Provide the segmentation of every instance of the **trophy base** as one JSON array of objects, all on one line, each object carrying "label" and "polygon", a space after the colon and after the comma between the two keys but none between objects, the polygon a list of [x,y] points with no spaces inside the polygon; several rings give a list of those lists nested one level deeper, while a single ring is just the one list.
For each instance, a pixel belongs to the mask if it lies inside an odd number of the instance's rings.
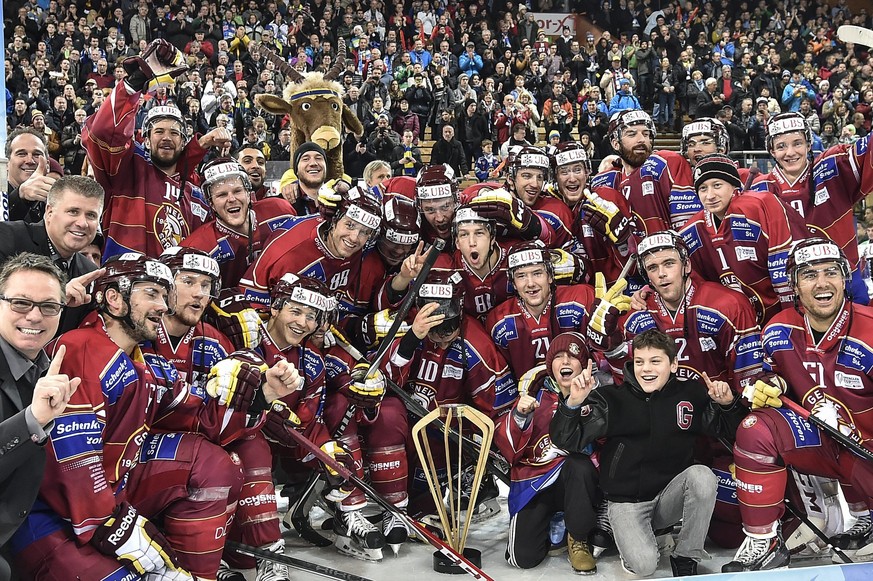
[{"label": "trophy base", "polygon": [[[437,550],[433,555],[433,567],[434,571],[443,574],[458,575],[467,573],[460,567],[459,567]],[[478,568],[481,568],[481,551],[471,548],[465,548],[462,555],[471,562]]]}]

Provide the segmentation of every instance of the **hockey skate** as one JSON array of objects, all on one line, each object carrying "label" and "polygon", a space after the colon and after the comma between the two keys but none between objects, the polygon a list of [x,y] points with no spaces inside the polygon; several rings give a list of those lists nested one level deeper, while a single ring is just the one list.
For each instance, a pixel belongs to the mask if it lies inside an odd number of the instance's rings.
[{"label": "hockey skate", "polygon": [[607,502],[605,499],[597,506],[595,526],[589,534],[589,540],[591,547],[593,556],[597,558],[604,552],[615,547],[611,524],[610,524],[607,511]]},{"label": "hockey skate", "polygon": [[385,511],[382,516],[381,524],[386,543],[390,546],[395,556],[399,555],[400,546],[410,538],[410,530],[402,519],[392,511]]},{"label": "hockey skate", "polygon": [[787,568],[790,561],[790,555],[781,535],[781,530],[777,529],[776,534],[769,537],[758,535],[752,536],[748,532],[745,540],[739,548],[733,560],[722,566],[722,572],[760,571]]},{"label": "hockey skate", "polygon": [[[257,565],[256,581],[290,581],[291,577],[288,567],[284,564],[264,559],[259,559]],[[283,539],[279,539],[273,544],[263,547],[263,549],[283,556],[285,552],[285,544]]]},{"label": "hockey skate", "polygon": [[223,559],[219,566],[216,577],[216,581],[246,581],[245,575],[241,572],[231,568]]},{"label": "hockey skate", "polygon": [[[471,525],[483,522],[497,515],[500,511],[500,507],[498,501],[499,491],[492,475],[486,474],[482,480],[477,498],[477,505],[474,510],[470,521]],[[462,508],[460,522],[466,522],[473,475],[473,469],[465,469],[461,476],[461,504]]]},{"label": "hockey skate", "polygon": [[845,532],[836,535],[831,538],[833,545],[845,551],[858,551],[873,542],[873,521],[869,515],[865,515],[857,518],[853,526]]},{"label": "hockey skate", "polygon": [[334,544],[340,552],[361,560],[374,561],[379,561],[383,558],[382,549],[386,545],[385,535],[365,517],[360,510],[343,511],[339,510],[335,513],[334,524],[334,530],[336,537]]}]

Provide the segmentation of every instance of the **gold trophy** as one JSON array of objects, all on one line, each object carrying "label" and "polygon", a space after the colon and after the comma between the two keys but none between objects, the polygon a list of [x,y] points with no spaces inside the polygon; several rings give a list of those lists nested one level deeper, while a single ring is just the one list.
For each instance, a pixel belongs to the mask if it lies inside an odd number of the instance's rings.
[{"label": "gold trophy", "polygon": [[[412,427],[413,440],[439,516],[448,544],[478,567],[481,567],[481,551],[465,546],[481,482],[486,470],[486,463],[493,438],[494,424],[490,418],[471,406],[464,404],[443,404],[426,415]],[[465,508],[462,504],[460,481],[463,470],[463,457],[460,437],[455,443],[450,439],[448,427],[456,427],[458,434],[464,434],[466,429],[472,428],[478,431],[481,438],[481,445],[475,464],[469,501]],[[448,487],[448,501],[444,500],[432,449],[426,432],[429,426],[442,431]],[[436,572],[451,574],[461,574],[466,572],[443,557],[439,552],[434,552],[433,567]],[[435,420],[443,420],[432,427]],[[467,514],[462,520],[462,512]]]}]

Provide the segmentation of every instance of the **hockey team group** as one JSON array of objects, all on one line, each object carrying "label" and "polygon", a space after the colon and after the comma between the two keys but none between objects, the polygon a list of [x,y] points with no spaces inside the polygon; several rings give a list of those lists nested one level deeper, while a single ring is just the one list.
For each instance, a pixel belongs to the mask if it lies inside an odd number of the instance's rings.
[{"label": "hockey team group", "polygon": [[[326,152],[312,141],[292,152],[293,181],[278,195],[266,188],[264,155],[250,147],[201,164],[209,149],[231,141],[225,128],[192,137],[174,105],[150,108],[137,143],[134,128],[141,95],[155,80],[146,71],[117,85],[81,136],[95,177],[57,178],[46,195],[44,217],[52,257],[24,253],[8,258],[0,271],[0,313],[15,329],[0,344],[16,380],[31,366],[46,372],[35,387],[31,436],[46,458],[36,499],[4,551],[21,579],[240,579],[252,568],[260,581],[290,579],[287,565],[268,556],[286,554],[275,489],[281,484],[299,507],[319,480],[318,501],[331,513],[336,550],[372,562],[422,536],[418,525],[440,536],[436,508],[410,434],[421,413],[450,404],[469,404],[494,420],[490,465],[469,518],[505,518],[509,531],[505,557],[515,568],[532,568],[565,545],[571,572],[594,573],[598,558],[616,559],[633,576],[650,576],[658,566],[660,540],[677,526],[670,562],[675,575],[697,575],[706,540],[738,551],[722,572],[759,571],[787,567],[794,555],[830,544],[855,561],[873,560],[873,319],[867,266],[859,255],[853,208],[873,191],[873,162],[869,136],[812,157],[812,133],[799,113],[775,114],[765,127],[773,171],[738,168],[728,155],[728,133],[719,120],[702,118],[683,127],[680,152],[653,150],[656,126],[643,110],[622,111],[611,118],[607,137],[618,154],[593,170],[584,147],[571,141],[546,150],[527,145],[510,153],[505,178],[461,189],[449,166],[427,165],[416,175],[350,183],[327,179]],[[475,455],[464,454],[457,467],[438,466],[442,486],[469,500]],[[63,269],[93,242],[102,223],[102,267],[68,282]],[[508,515],[495,513],[498,478],[509,484]],[[820,536],[791,547],[786,538],[812,524]],[[374,496],[392,509],[373,519]],[[29,134],[15,132],[9,142],[27,148]],[[442,435],[433,430],[433,449],[442,447]]]}]

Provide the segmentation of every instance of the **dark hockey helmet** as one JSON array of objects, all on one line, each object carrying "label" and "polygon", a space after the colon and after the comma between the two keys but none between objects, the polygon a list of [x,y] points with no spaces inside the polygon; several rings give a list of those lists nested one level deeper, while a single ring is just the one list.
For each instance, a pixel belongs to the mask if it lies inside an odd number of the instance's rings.
[{"label": "dark hockey helmet", "polygon": [[231,178],[238,177],[247,191],[251,194],[253,189],[248,174],[240,163],[233,159],[228,157],[220,157],[207,162],[203,167],[201,173],[202,176],[201,189],[206,197],[211,203],[212,195],[211,191],[214,185],[226,179]]},{"label": "dark hockey helmet", "polygon": [[212,284],[210,296],[215,298],[221,288],[219,263],[204,251],[194,248],[174,246],[166,249],[160,256],[159,261],[169,267],[174,277],[181,271],[187,271],[205,275],[210,277]]},{"label": "dark hockey helmet", "polygon": [[427,200],[432,200],[450,197],[453,199],[455,205],[459,204],[459,195],[458,186],[454,170],[447,164],[434,165],[426,166],[420,170],[416,179],[416,193],[415,198],[417,207],[421,210],[421,202]]},{"label": "dark hockey helmet", "polygon": [[354,187],[341,193],[341,198],[337,205],[335,214],[333,218],[333,223],[344,217],[349,219],[366,228],[371,230],[373,235],[378,235],[382,224],[383,216],[383,210],[381,202],[363,189],[358,187]]},{"label": "dark hockey helmet", "polygon": [[169,267],[157,260],[150,259],[143,254],[132,252],[110,257],[103,265],[106,270],[105,274],[96,281],[94,289],[96,303],[102,307],[105,303],[106,291],[113,287],[128,301],[133,285],[139,282],[153,282],[167,288],[168,294],[172,292],[174,284],[174,277]]},{"label": "dark hockey helmet", "polygon": [[851,280],[851,266],[840,247],[831,240],[814,236],[794,243],[789,253],[786,265],[786,273],[793,284],[796,285],[800,271],[806,267],[825,262],[833,262],[837,263],[846,282]]},{"label": "dark hockey helmet", "polygon": [[382,238],[396,244],[410,245],[417,244],[420,238],[421,222],[421,217],[414,203],[409,199],[401,195],[385,196],[383,203]]},{"label": "dark hockey helmet", "polygon": [[802,114],[795,112],[784,112],[771,117],[767,122],[765,126],[765,132],[766,146],[768,151],[772,151],[774,138],[780,135],[795,132],[799,132],[803,134],[808,145],[811,146],[813,138],[811,127]]},{"label": "dark hockey helmet", "polygon": [[701,135],[710,136],[715,140],[717,148],[717,152],[725,155],[729,153],[729,135],[725,126],[720,120],[713,118],[699,118],[694,121],[684,126],[682,130],[680,145],[680,152],[683,156],[687,156],[688,151],[687,142],[691,137]]},{"label": "dark hockey helmet", "polygon": [[666,230],[657,232],[645,237],[639,244],[637,248],[637,270],[648,283],[649,281],[645,268],[645,258],[654,253],[663,250],[671,249],[677,251],[681,260],[684,265],[688,263],[689,254],[687,246],[682,237],[675,230]]},{"label": "dark hockey helmet", "polygon": [[525,168],[531,168],[543,170],[545,182],[549,180],[551,167],[551,160],[544,150],[534,146],[523,146],[516,154],[511,161],[511,163],[507,163],[509,178],[514,179],[520,169]]},{"label": "dark hockey helmet", "polygon": [[143,135],[147,137],[150,136],[151,131],[157,121],[168,119],[175,121],[180,125],[179,130],[181,134],[183,144],[187,143],[190,136],[187,133],[187,123],[180,109],[174,105],[160,105],[153,107],[149,110],[143,123],[142,130]]},{"label": "dark hockey helmet", "polygon": [[577,163],[582,163],[590,175],[591,169],[591,161],[588,155],[587,151],[581,143],[573,141],[559,143],[556,147],[552,159],[552,166],[555,173],[559,168]]},{"label": "dark hockey helmet", "polygon": [[522,267],[539,264],[544,264],[549,276],[553,277],[553,268],[550,251],[541,240],[523,242],[516,244],[510,248],[507,258],[508,274],[511,282],[513,280],[516,270]]},{"label": "dark hockey helmet", "polygon": [[459,271],[451,269],[441,270],[434,269],[429,272],[425,282],[421,285],[416,298],[416,304],[420,308],[429,303],[435,302],[440,305],[434,314],[444,314],[447,321],[451,319],[459,319],[462,313],[463,291],[462,277]]},{"label": "dark hockey helmet", "polygon": [[295,302],[313,308],[317,313],[316,318],[317,326],[321,326],[326,321],[332,318],[337,309],[337,301],[323,282],[317,279],[286,272],[272,288],[270,293],[271,299],[271,307],[278,310],[282,309],[287,302]]},{"label": "dark hockey helmet", "polygon": [[463,224],[470,223],[480,223],[485,225],[493,240],[496,230],[495,222],[491,219],[482,216],[477,212],[472,204],[462,204],[456,211],[452,224],[452,235],[453,239],[457,237],[458,231],[458,227]]},{"label": "dark hockey helmet", "polygon": [[642,110],[629,109],[614,113],[610,118],[607,133],[609,139],[614,139],[620,142],[621,133],[623,129],[630,126],[643,124],[651,133],[653,142],[657,134],[655,125],[650,115],[646,112]]}]

